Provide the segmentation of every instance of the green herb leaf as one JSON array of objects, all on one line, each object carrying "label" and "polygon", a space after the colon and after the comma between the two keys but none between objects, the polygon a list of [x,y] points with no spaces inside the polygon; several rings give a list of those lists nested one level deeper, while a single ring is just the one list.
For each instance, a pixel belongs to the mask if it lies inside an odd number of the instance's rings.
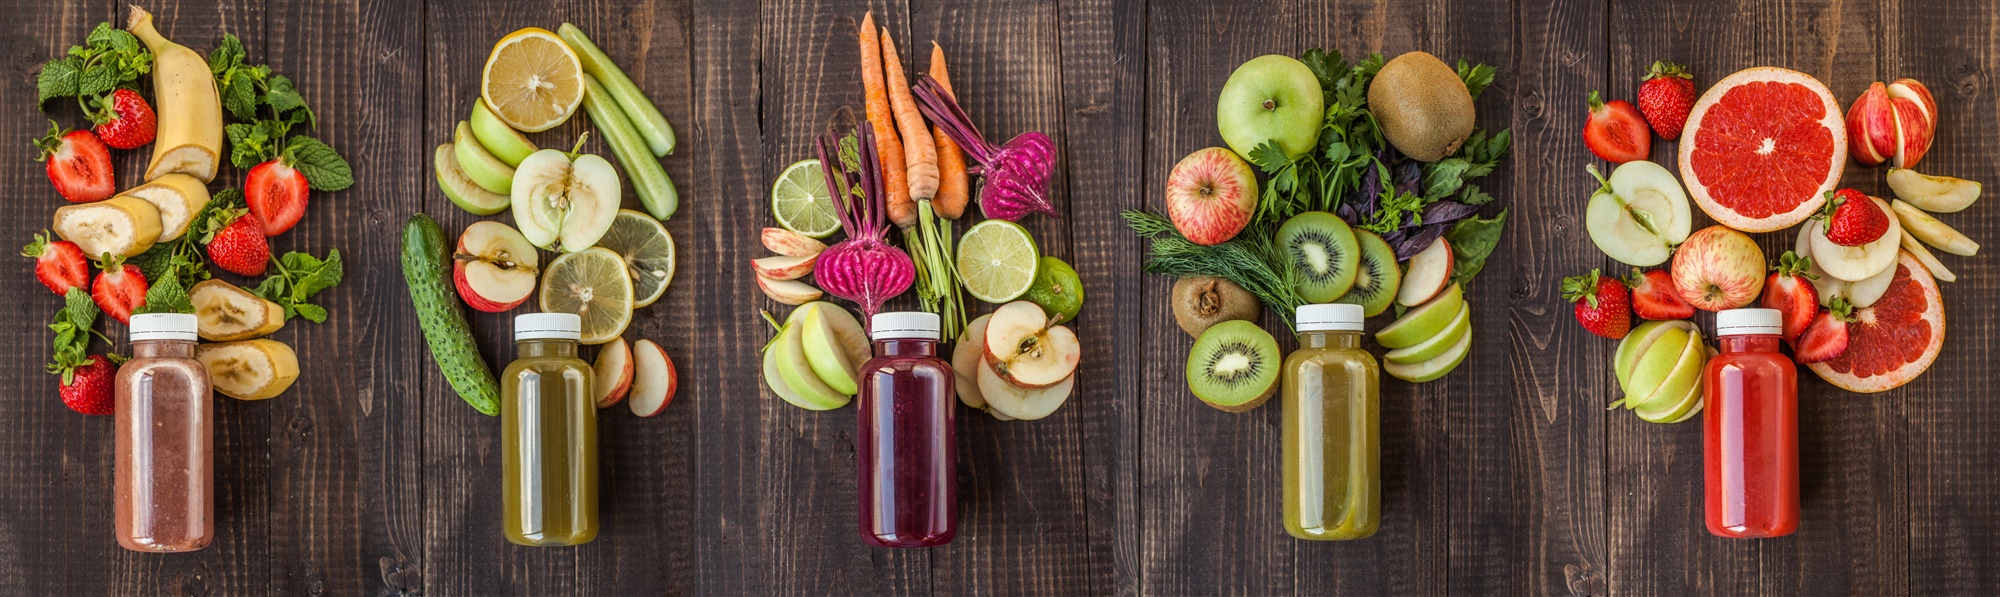
[{"label": "green herb leaf", "polygon": [[1465,181],[1464,175],[1472,165],[1464,159],[1453,157],[1433,163],[1424,164],[1421,168],[1424,188],[1423,198],[1425,203],[1436,202],[1458,191]]},{"label": "green herb leaf", "polygon": [[218,80],[218,89],[224,108],[240,120],[252,120],[256,117],[257,99],[257,91],[254,83],[234,74],[244,72],[238,69]]},{"label": "green herb leaf", "polygon": [[[276,114],[285,115],[294,122],[304,122],[312,126],[316,126],[312,112],[301,95],[288,78],[281,76],[272,76],[268,83],[268,88],[263,97],[264,103],[270,106]],[[303,111],[303,120],[296,120],[294,114],[287,114],[294,110]]]},{"label": "green herb leaf", "polygon": [[39,102],[44,102],[53,98],[76,96],[80,84],[82,61],[74,57],[62,57],[45,63],[37,79]]},{"label": "green herb leaf", "polygon": [[1472,67],[1465,59],[1460,59],[1457,64],[1457,73],[1460,79],[1464,82],[1471,97],[1477,99],[1490,84],[1493,80],[1497,69],[1491,65],[1481,64]]},{"label": "green herb leaf", "polygon": [[100,312],[88,293],[80,288],[71,288],[65,296],[65,307],[54,316],[49,327],[55,334],[51,348],[52,362],[46,367],[49,372],[65,375],[64,383],[69,381],[68,374],[71,369],[88,364],[88,348],[92,337],[94,324]]},{"label": "green herb leaf", "polygon": [[286,312],[293,313],[315,323],[324,323],[328,317],[327,311],[319,306],[308,303],[301,303],[295,305]]},{"label": "green herb leaf", "polygon": [[293,137],[285,152],[287,162],[304,174],[311,189],[322,191],[340,191],[354,184],[351,166],[334,149],[315,139],[308,137]]},{"label": "green herb leaf", "polygon": [[287,318],[301,316],[316,323],[324,322],[327,316],[326,309],[307,302],[314,294],[338,284],[343,278],[344,268],[339,251],[333,248],[323,260],[306,253],[289,252],[272,262],[278,270],[264,279],[252,292],[283,307]]},{"label": "green herb leaf", "polygon": [[1242,156],[1260,168],[1267,175],[1274,174],[1292,163],[1292,159],[1277,144],[1274,140],[1268,140],[1254,147],[1248,156]]},{"label": "green herb leaf", "polygon": [[188,292],[181,284],[178,276],[166,276],[157,280],[149,287],[142,304],[133,310],[134,313],[176,313],[193,314],[194,312]]},{"label": "green herb leaf", "polygon": [[231,163],[240,169],[247,169],[264,161],[271,150],[272,139],[269,134],[269,127],[243,123],[233,123],[225,126],[225,134],[231,147]]},{"label": "green herb leaf", "polygon": [[1384,188],[1376,212],[1367,216],[1365,222],[1359,227],[1380,234],[1387,234],[1403,227],[1421,225],[1422,219],[1423,197],[1413,193],[1396,193],[1393,188]]},{"label": "green herb leaf", "polygon": [[117,83],[117,75],[111,66],[101,63],[88,66],[81,74],[79,78],[77,95],[85,97],[103,95],[114,90]]},{"label": "green herb leaf", "polygon": [[1350,69],[1339,50],[1325,51],[1319,48],[1306,49],[1299,59],[1313,72],[1320,83],[1323,93],[1329,100],[1335,93],[1338,81],[1347,75]]},{"label": "green herb leaf", "polygon": [[241,40],[232,34],[225,33],[218,45],[210,54],[207,61],[213,74],[219,76],[241,65],[245,56],[245,52]]},{"label": "green herb leaf", "polygon": [[1490,202],[1495,199],[1493,196],[1484,192],[1477,185],[1465,184],[1456,199],[1458,202],[1470,205],[1482,205]]},{"label": "green herb leaf", "polygon": [[1458,222],[1445,232],[1444,237],[1453,249],[1454,259],[1452,283],[1463,285],[1467,283],[1483,269],[1484,262],[1496,247],[1504,228],[1507,212],[1503,210],[1491,218],[1471,217]]}]

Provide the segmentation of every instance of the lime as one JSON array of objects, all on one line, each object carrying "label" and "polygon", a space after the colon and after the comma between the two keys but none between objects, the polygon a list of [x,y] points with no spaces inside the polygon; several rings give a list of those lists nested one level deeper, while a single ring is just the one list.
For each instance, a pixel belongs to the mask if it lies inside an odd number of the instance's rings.
[{"label": "lime", "polygon": [[982,221],[969,229],[961,239],[956,264],[967,291],[977,299],[996,304],[1012,301],[1027,293],[1035,278],[1039,257],[1033,238],[1026,229],[1015,223],[997,219]]},{"label": "lime", "polygon": [[784,228],[817,239],[827,238],[840,229],[840,222],[825,181],[821,161],[807,158],[788,166],[774,183],[771,193],[772,211],[778,223]]},{"label": "lime", "polygon": [[1024,298],[1042,307],[1054,323],[1066,322],[1075,317],[1082,305],[1083,291],[1080,279],[1072,267],[1058,258],[1051,256],[1042,256],[1039,261],[1033,283]]},{"label": "lime", "polygon": [[545,312],[573,313],[581,316],[581,344],[601,344],[619,337],[631,321],[633,300],[633,285],[626,272],[625,261],[616,253],[602,247],[591,247],[581,251],[562,255],[549,264],[543,273],[539,292],[541,309]]},{"label": "lime", "polygon": [[675,242],[661,222],[645,213],[628,209],[620,209],[608,231],[596,244],[618,254],[623,260],[633,287],[634,308],[646,307],[656,301],[671,283],[675,272]]}]

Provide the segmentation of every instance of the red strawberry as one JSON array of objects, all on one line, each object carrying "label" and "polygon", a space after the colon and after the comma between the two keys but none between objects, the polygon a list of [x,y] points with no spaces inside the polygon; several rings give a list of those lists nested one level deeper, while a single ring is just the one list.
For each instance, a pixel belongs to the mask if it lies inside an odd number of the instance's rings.
[{"label": "red strawberry", "polygon": [[34,235],[34,241],[23,248],[21,255],[36,258],[36,277],[56,295],[66,295],[69,289],[84,287],[90,282],[88,260],[76,244],[64,240],[49,241],[46,232]]},{"label": "red strawberry", "polygon": [[115,375],[118,368],[102,355],[89,355],[82,363],[71,366],[51,364],[48,371],[61,375],[59,390],[63,403],[76,412],[87,415],[113,415],[115,410]]},{"label": "red strawberry", "polygon": [[1589,97],[1590,114],[1584,127],[1583,136],[1587,147],[1601,158],[1614,163],[1622,163],[1646,159],[1650,156],[1651,134],[1642,115],[1632,104],[1623,100],[1615,100],[1607,103],[1602,100],[1598,92],[1592,91]]},{"label": "red strawberry", "polygon": [[1828,193],[1828,200],[1817,216],[1824,220],[1824,229],[1827,239],[1836,244],[1849,247],[1861,246],[1878,240],[1885,234],[1889,226],[1888,217],[1876,202],[1861,192],[1853,189],[1841,189]]},{"label": "red strawberry", "polygon": [[63,131],[51,120],[52,128],[50,134],[34,142],[42,150],[36,159],[47,162],[47,175],[58,191],[67,200],[74,203],[93,202],[111,197],[115,191],[114,171],[108,149],[97,137],[87,131]]},{"label": "red strawberry", "polygon": [[1631,313],[1629,291],[1625,284],[1614,278],[1601,276],[1598,270],[1594,269],[1588,274],[1564,279],[1562,283],[1563,298],[1575,305],[1574,314],[1579,323],[1592,333],[1610,339],[1621,339],[1629,333]]},{"label": "red strawberry", "polygon": [[156,134],[156,120],[155,113],[148,103],[137,92],[130,89],[118,89],[110,96],[99,100],[105,109],[90,115],[96,125],[93,130],[104,143],[117,149],[133,149],[152,142]]},{"label": "red strawberry", "polygon": [[240,209],[222,209],[216,216],[223,225],[213,231],[206,241],[210,260],[222,269],[245,276],[255,276],[264,274],[270,259],[270,249],[265,233],[266,227],[257,214]]},{"label": "red strawberry", "polygon": [[1650,320],[1668,320],[1685,319],[1693,316],[1695,309],[1680,296],[1670,274],[1664,268],[1643,272],[1634,267],[1628,282],[1631,288],[1632,304],[1638,316]]},{"label": "red strawberry", "polygon": [[1822,309],[1800,336],[1795,345],[1795,360],[1801,364],[1821,362],[1838,357],[1849,347],[1848,323],[1852,320],[1851,307],[1843,297],[1835,297],[1829,309]]},{"label": "red strawberry", "polygon": [[263,222],[263,233],[267,236],[276,236],[292,228],[305,213],[309,191],[308,183],[303,173],[285,164],[280,160],[275,159],[257,165],[250,170],[244,189],[245,199],[251,212]]},{"label": "red strawberry", "polygon": [[1779,263],[1768,276],[1765,284],[1760,306],[1781,311],[1783,338],[1788,342],[1795,342],[1811,323],[1820,310],[1816,288],[1810,283],[1816,276],[1810,273],[1812,262],[1810,257],[1802,257],[1789,250],[1782,255]]},{"label": "red strawberry", "polygon": [[1638,106],[1655,133],[1665,140],[1674,141],[1680,136],[1693,105],[1697,98],[1691,75],[1683,67],[1667,61],[1656,61],[1649,69],[1637,94]]},{"label": "red strawberry", "polygon": [[124,263],[124,257],[107,254],[103,261],[99,262],[100,273],[92,284],[91,295],[100,310],[123,323],[128,323],[132,310],[144,304],[145,295],[149,286],[143,274],[136,265]]}]

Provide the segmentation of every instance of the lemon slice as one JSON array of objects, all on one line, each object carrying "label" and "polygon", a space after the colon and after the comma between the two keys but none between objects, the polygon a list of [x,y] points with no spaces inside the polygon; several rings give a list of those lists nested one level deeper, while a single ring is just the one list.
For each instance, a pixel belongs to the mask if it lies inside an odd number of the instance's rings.
[{"label": "lemon slice", "polygon": [[616,253],[602,247],[591,247],[582,251],[561,255],[544,270],[539,291],[539,302],[542,312],[576,313],[582,319],[581,344],[601,344],[619,337],[630,323],[633,303],[633,285],[627,274],[624,260]]},{"label": "lemon slice", "polygon": [[513,128],[525,132],[543,131],[565,122],[580,105],[584,94],[583,72],[578,56],[555,34],[542,28],[530,27],[511,33],[495,44],[484,67],[481,84],[481,95],[493,115]]},{"label": "lemon slice", "polygon": [[1005,303],[1016,299],[1027,293],[1033,284],[1039,259],[1039,253],[1029,232],[1017,224],[1003,220],[985,220],[973,226],[961,239],[956,264],[967,291],[976,298],[989,303]]},{"label": "lemon slice", "polygon": [[675,270],[675,242],[661,222],[645,213],[628,209],[620,209],[607,233],[598,241],[597,246],[610,250],[622,258],[633,287],[634,309],[648,306],[660,298],[671,283]]},{"label": "lemon slice", "polygon": [[840,223],[825,182],[822,163],[816,159],[806,159],[788,166],[774,183],[771,193],[772,211],[779,224],[786,229],[818,239],[826,238],[840,229]]}]

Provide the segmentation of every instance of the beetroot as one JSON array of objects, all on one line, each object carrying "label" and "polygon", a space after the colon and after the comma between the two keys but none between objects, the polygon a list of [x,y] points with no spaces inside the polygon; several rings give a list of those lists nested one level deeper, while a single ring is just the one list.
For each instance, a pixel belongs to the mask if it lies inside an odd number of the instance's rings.
[{"label": "beetroot", "polygon": [[838,215],[847,238],[820,253],[815,264],[814,280],[828,293],[861,305],[865,320],[870,322],[884,302],[908,290],[915,279],[915,263],[904,251],[888,244],[885,235],[889,228],[886,200],[872,127],[864,123],[855,135],[836,140],[830,132],[817,141],[817,151],[823,167],[827,186],[835,201]]},{"label": "beetroot", "polygon": [[923,75],[913,86],[912,92],[925,116],[962,148],[979,166],[970,171],[985,180],[978,200],[985,217],[1016,221],[1030,213],[1043,213],[1053,217],[1060,217],[1047,194],[1056,163],[1057,151],[1052,139],[1040,132],[1021,133],[998,148],[987,143],[959,106],[938,85],[929,75]]}]

